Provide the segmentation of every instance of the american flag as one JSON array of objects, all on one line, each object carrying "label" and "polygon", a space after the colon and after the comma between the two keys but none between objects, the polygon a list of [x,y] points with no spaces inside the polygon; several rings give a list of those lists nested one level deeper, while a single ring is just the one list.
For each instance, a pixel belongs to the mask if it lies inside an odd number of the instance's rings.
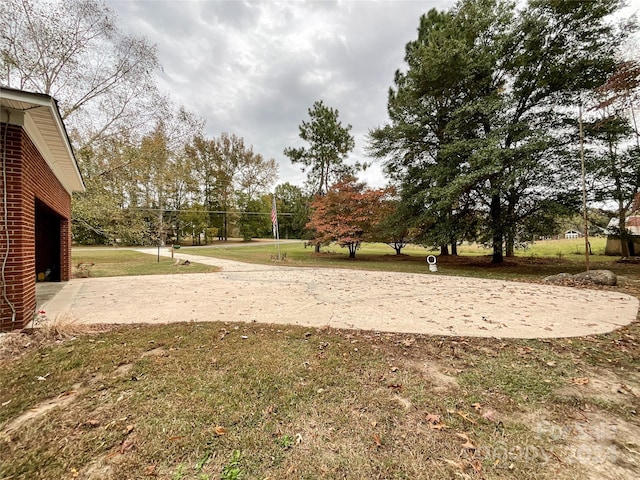
[{"label": "american flag", "polygon": [[271,213],[272,227],[273,225],[274,235],[277,230],[278,224],[277,216],[276,201],[275,197],[274,195],[273,200]]}]

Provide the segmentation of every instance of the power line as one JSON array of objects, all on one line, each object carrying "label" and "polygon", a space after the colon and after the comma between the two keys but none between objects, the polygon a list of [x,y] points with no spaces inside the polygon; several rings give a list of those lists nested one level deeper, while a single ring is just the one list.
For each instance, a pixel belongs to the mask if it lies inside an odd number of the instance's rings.
[{"label": "power line", "polygon": [[[269,216],[272,214],[269,212],[260,212],[238,211],[207,210],[173,209],[161,208],[133,207],[126,207],[125,210],[134,210],[156,212],[166,212],[189,213],[205,213],[228,214],[264,215]],[[277,215],[280,216],[293,216],[293,213],[284,213],[278,212]]]}]

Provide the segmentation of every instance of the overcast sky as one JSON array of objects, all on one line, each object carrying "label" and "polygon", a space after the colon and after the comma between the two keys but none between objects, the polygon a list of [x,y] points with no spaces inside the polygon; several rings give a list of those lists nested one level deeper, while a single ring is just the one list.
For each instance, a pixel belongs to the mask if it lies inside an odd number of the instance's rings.
[{"label": "overcast sky", "polygon": [[[431,8],[447,8],[453,4],[453,0],[337,1],[257,1],[223,0],[190,1],[186,0],[108,0],[108,4],[117,15],[123,28],[144,36],[157,45],[163,70],[159,87],[180,104],[206,119],[206,133],[213,138],[224,132],[240,136],[266,158],[273,158],[280,164],[279,181],[302,185],[306,175],[283,154],[284,147],[306,145],[298,136],[300,123],[308,118],[308,110],[316,100],[324,100],[325,105],[338,109],[342,124],[351,124],[356,146],[350,157],[352,161],[365,159],[364,149],[368,130],[386,122],[387,93],[396,70],[403,67],[404,48],[407,42],[416,39],[420,16]],[[379,164],[375,163],[362,177],[374,188],[386,183]]]}]

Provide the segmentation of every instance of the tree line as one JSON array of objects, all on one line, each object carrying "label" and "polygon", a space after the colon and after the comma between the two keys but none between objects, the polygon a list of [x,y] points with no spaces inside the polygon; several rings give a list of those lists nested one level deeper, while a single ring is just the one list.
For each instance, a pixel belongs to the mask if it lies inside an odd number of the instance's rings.
[{"label": "tree line", "polygon": [[[640,185],[640,139],[635,110],[640,94],[640,64],[623,51],[636,27],[634,21],[619,18],[623,0],[568,2],[560,0],[530,0],[525,4],[496,0],[460,0],[447,10],[432,9],[419,19],[416,39],[406,44],[404,65],[397,71],[388,94],[388,122],[369,130],[367,149],[372,158],[383,163],[390,185],[385,189],[371,189],[356,178],[368,166],[347,161],[355,145],[350,126],[340,123],[338,110],[316,101],[298,130],[307,147],[286,147],[283,154],[308,174],[304,187],[284,184],[275,187],[282,236],[305,237],[317,247],[336,241],[354,255],[362,241],[384,241],[399,253],[407,242],[440,247],[442,254],[455,254],[460,241],[476,241],[491,245],[496,264],[513,254],[519,244],[554,232],[558,220],[581,209],[581,153],[585,162],[589,201],[614,201],[622,239],[629,235],[624,222]],[[100,0],[43,3],[32,0],[8,0],[0,6],[0,80],[4,85],[47,93],[58,98],[88,190],[73,197],[73,232],[76,242],[154,244],[159,240],[191,238],[197,244],[238,234],[246,238],[270,235],[271,192],[277,180],[277,163],[263,157],[241,138],[225,132],[216,138],[206,138],[203,121],[160,93],[154,81],[159,65],[155,49],[145,39],[119,30],[114,16]]]}]

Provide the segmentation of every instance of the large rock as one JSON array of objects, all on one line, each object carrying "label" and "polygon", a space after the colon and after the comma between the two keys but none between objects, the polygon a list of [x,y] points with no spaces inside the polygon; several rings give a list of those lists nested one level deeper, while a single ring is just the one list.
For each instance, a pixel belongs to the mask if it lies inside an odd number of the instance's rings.
[{"label": "large rock", "polygon": [[618,285],[618,278],[614,273],[608,270],[592,270],[573,275],[566,273],[559,273],[559,274],[546,277],[542,280],[546,283],[568,286],[590,284],[613,286]]},{"label": "large rock", "polygon": [[612,272],[608,270],[591,270],[584,272],[580,273],[573,276],[574,279],[579,280],[586,280],[598,285],[616,286],[617,282],[617,276]]},{"label": "large rock", "polygon": [[546,277],[542,280],[546,283],[559,284],[567,283],[567,281],[569,281],[573,279],[573,275],[568,273],[559,273],[559,274]]}]

